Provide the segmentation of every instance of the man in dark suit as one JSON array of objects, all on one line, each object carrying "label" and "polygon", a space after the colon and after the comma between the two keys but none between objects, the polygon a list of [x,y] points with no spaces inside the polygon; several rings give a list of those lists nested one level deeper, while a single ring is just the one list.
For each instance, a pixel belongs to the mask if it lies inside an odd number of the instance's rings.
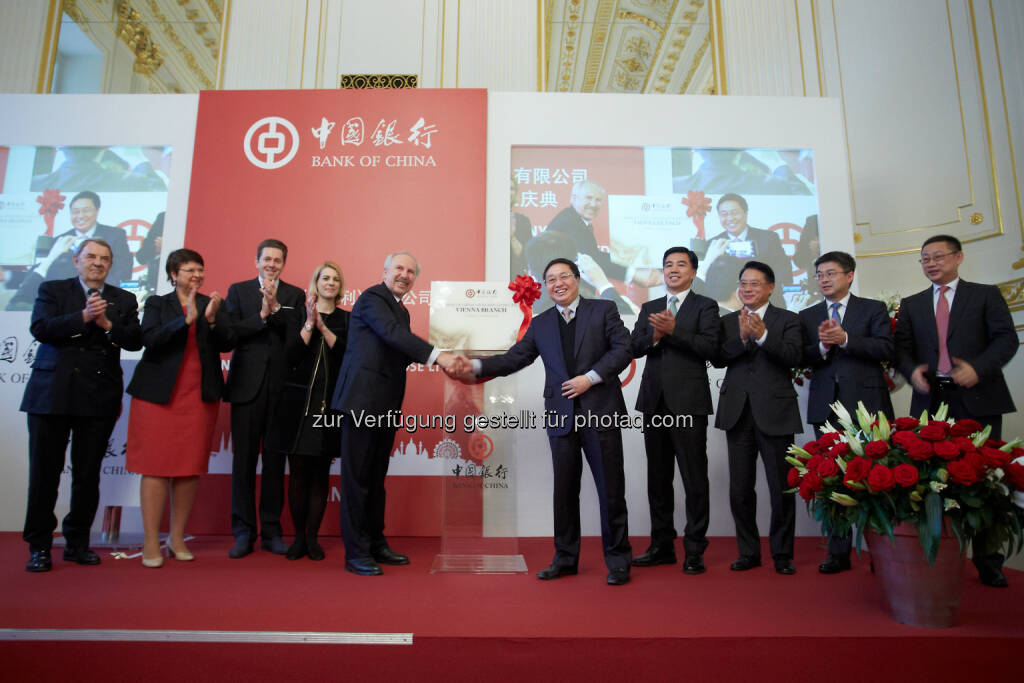
[{"label": "man in dark suit", "polygon": [[714,358],[720,344],[718,306],[715,301],[691,291],[698,264],[697,254],[684,247],[672,247],[665,252],[663,259],[663,277],[669,295],[644,303],[632,334],[632,350],[635,357],[647,356],[636,406],[644,415],[644,437],[647,460],[647,483],[651,522],[651,545],[645,553],[633,559],[633,566],[648,566],[675,562],[674,540],[677,534],[673,522],[674,494],[673,490],[674,462],[678,463],[686,497],[686,524],[683,542],[685,557],[683,571],[689,575],[705,572],[703,554],[708,544],[706,537],[710,516],[707,446],[708,417],[713,411],[706,362]]},{"label": "man in dark suit", "polygon": [[8,310],[26,310],[34,299],[40,282],[77,277],[77,272],[72,255],[85,239],[100,239],[111,246],[114,261],[107,279],[116,285],[132,279],[133,260],[124,231],[118,228],[97,223],[101,198],[93,191],[84,191],[75,195],[69,204],[72,229],[56,236],[47,254],[26,274],[8,305]]},{"label": "man in dark suit", "polygon": [[[855,258],[844,252],[835,251],[823,254],[814,261],[816,282],[825,300],[799,313],[804,339],[804,365],[813,368],[807,404],[807,422],[814,427],[816,437],[820,437],[825,421],[835,419],[830,406],[838,400],[852,416],[861,401],[870,413],[883,412],[890,420],[894,417],[892,405],[881,363],[893,360],[894,352],[890,318],[883,302],[858,297],[850,293],[856,265]],[[850,569],[851,535],[829,536],[828,555],[818,568],[822,574],[832,574]]]},{"label": "man in dark suit", "polygon": [[104,281],[111,268],[111,249],[103,240],[87,239],[78,246],[73,261],[79,276],[41,284],[29,327],[33,336],[40,342],[20,409],[28,414],[29,444],[29,492],[23,539],[29,544],[30,557],[25,569],[30,572],[50,571],[52,536],[57,520],[53,513],[68,443],[71,437],[72,492],[70,509],[61,526],[66,543],[63,559],[85,565],[99,564],[101,558],[89,548],[89,533],[99,501],[99,476],[108,441],[121,408],[123,384],[119,350],[138,350],[143,346],[135,296]]},{"label": "man in dark suit", "polygon": [[406,367],[412,363],[440,364],[447,372],[461,372],[467,370],[461,358],[438,349],[411,332],[409,312],[401,300],[411,289],[420,271],[418,263],[410,252],[400,251],[389,255],[385,261],[383,282],[364,291],[357,300],[350,315],[346,349],[332,401],[332,408],[342,414],[341,453],[341,530],[346,552],[346,570],[359,575],[378,575],[383,572],[379,564],[404,565],[409,563],[408,557],[391,549],[384,535],[386,492],[384,486],[406,386]]},{"label": "man in dark suit", "polygon": [[[901,301],[895,338],[898,369],[912,384],[911,414],[932,413],[944,403],[949,406],[949,417],[959,419],[970,418],[992,428],[991,439],[1001,438],[1002,415],[1016,410],[1001,369],[1017,352],[1018,341],[1008,306],[997,287],[960,280],[958,269],[963,260],[962,245],[957,238],[946,234],[927,238],[922,247],[920,260],[925,275],[933,284],[927,289]],[[1002,547],[980,533],[972,542],[973,561],[984,584],[994,587],[1005,587],[1009,584],[1002,570]]]},{"label": "man in dark suit", "polygon": [[796,573],[792,562],[795,528],[795,502],[792,494],[786,494],[788,464],[785,459],[795,433],[803,429],[796,395],[791,378],[791,368],[801,363],[802,339],[798,314],[768,304],[775,285],[774,273],[769,265],[750,260],[740,270],[739,297],[744,307],[721,318],[722,345],[715,366],[728,368],[721,387],[715,426],[726,431],[730,480],[730,505],[736,526],[739,555],[730,568],[735,571],[747,570],[761,565],[760,540],[756,522],[756,495],[755,490],[757,453],[761,454],[771,501],[770,545],[776,572],[783,574]]},{"label": "man in dark suit", "polygon": [[773,305],[782,308],[787,307],[781,287],[793,284],[792,265],[789,256],[785,253],[778,235],[773,231],[754,228],[747,224],[748,204],[744,197],[730,193],[722,196],[716,204],[719,220],[725,231],[710,239],[699,275],[707,284],[709,295],[719,301],[728,301],[734,290],[734,275],[741,265],[752,258],[767,264],[773,269],[779,285],[770,297]]},{"label": "man in dark suit", "polygon": [[629,335],[612,302],[579,297],[580,272],[573,260],[556,258],[544,270],[544,284],[556,306],[533,318],[523,338],[503,354],[472,362],[474,374],[486,376],[506,376],[531,364],[540,355],[545,367],[545,423],[551,448],[554,474],[554,543],[556,551],[551,566],[537,573],[538,579],[547,580],[577,573],[581,537],[579,499],[583,450],[598,490],[604,556],[609,572],[606,583],[620,586],[630,580],[631,549],[628,538],[621,428],[628,419],[618,374],[631,360]]},{"label": "man in dark suit", "polygon": [[[258,245],[255,263],[259,274],[257,278],[231,284],[225,302],[236,339],[225,390],[225,399],[231,403],[232,473],[232,531],[235,541],[229,552],[231,558],[244,557],[252,552],[257,533],[255,494],[256,469],[275,403],[288,372],[286,348],[287,319],[303,311],[305,297],[302,289],[279,280],[287,259],[287,246],[277,239],[265,239]],[[283,542],[280,518],[284,496],[284,456],[280,453],[264,450],[259,511],[259,527],[263,549],[284,555],[288,546]]]}]

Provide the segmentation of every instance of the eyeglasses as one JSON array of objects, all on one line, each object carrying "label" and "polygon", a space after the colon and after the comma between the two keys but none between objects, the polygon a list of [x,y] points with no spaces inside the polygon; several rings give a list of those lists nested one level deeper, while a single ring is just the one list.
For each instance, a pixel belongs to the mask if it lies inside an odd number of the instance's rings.
[{"label": "eyeglasses", "polygon": [[837,271],[832,270],[825,272],[815,272],[815,280],[830,280],[835,278],[840,274],[847,274],[851,271]]},{"label": "eyeglasses", "polygon": [[559,283],[565,283],[576,278],[574,275],[568,273],[564,273],[558,276],[550,276],[546,278],[545,283],[551,285]]},{"label": "eyeglasses", "polygon": [[181,268],[177,271],[183,274],[190,275],[194,274],[203,275],[205,271],[203,268]]},{"label": "eyeglasses", "polygon": [[928,265],[934,262],[937,264],[942,262],[948,256],[958,253],[958,250],[929,256],[924,256],[918,260],[921,265]]},{"label": "eyeglasses", "polygon": [[754,288],[760,288],[768,284],[764,281],[759,281],[739,280],[739,287]]}]

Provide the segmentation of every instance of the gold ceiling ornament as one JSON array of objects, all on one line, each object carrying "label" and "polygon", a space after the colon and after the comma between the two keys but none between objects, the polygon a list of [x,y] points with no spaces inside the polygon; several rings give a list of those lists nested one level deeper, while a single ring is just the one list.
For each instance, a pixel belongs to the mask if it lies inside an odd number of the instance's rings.
[{"label": "gold ceiling ornament", "polygon": [[598,6],[594,16],[591,33],[591,40],[585,56],[586,60],[583,75],[583,80],[579,92],[597,92],[596,83],[603,66],[609,35],[611,33],[615,7],[618,0],[598,0]]},{"label": "gold ceiling ornament", "polygon": [[969,217],[969,222],[973,225],[977,225],[983,222],[984,218],[983,214],[976,212]]},{"label": "gold ceiling ornament", "polygon": [[342,74],[340,80],[340,89],[413,89],[418,87],[418,76],[414,74]]},{"label": "gold ceiling ornament", "polygon": [[77,23],[82,24],[86,22],[86,18],[84,12],[77,5],[76,0],[62,0],[62,11],[67,14]]},{"label": "gold ceiling ornament", "polygon": [[665,28],[654,20],[640,14],[630,11],[620,11],[618,14],[618,19],[625,20],[635,21],[643,24],[660,35],[664,35]]},{"label": "gold ceiling ornament", "polygon": [[1024,278],[1018,278],[1018,279],[997,284],[1003,297],[1006,301],[1011,311],[1015,311],[1024,310]]},{"label": "gold ceiling ornament", "polygon": [[859,243],[863,241],[863,236],[862,234],[858,232],[854,232],[853,234],[853,238],[855,243]]},{"label": "gold ceiling ornament", "polygon": [[195,56],[187,47],[175,31],[173,25],[161,11],[154,0],[146,0],[150,10],[160,24],[162,29],[170,39],[184,60],[189,69],[200,81],[206,89],[214,89],[214,83],[200,66]]},{"label": "gold ceiling ornament", "polygon": [[219,23],[223,23],[223,0],[204,0]]},{"label": "gold ceiling ornament", "polygon": [[572,78],[576,61],[576,48],[578,47],[580,30],[582,23],[582,8],[580,0],[570,0],[565,13],[563,24],[562,39],[563,52],[559,55],[560,61],[555,90],[565,92],[571,90]]},{"label": "gold ceiling ornament", "polygon": [[153,42],[149,29],[145,26],[139,14],[125,0],[116,5],[118,21],[115,32],[119,39],[126,44],[135,56],[133,68],[135,72],[151,77],[164,63],[157,47]]}]

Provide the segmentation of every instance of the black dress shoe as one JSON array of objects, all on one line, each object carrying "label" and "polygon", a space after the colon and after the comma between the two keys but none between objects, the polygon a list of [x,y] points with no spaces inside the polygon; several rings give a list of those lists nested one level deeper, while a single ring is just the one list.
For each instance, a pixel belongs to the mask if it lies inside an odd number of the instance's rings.
[{"label": "black dress shoe", "polygon": [[537,578],[543,580],[551,580],[559,578],[563,576],[578,574],[578,568],[574,565],[567,565],[554,563],[547,568],[536,573]]},{"label": "black dress shoe", "polygon": [[394,551],[388,547],[372,552],[373,559],[380,564],[397,565],[408,565],[410,561],[408,556]]},{"label": "black dress shoe", "polygon": [[607,585],[624,585],[630,581],[630,572],[628,568],[621,568],[617,569],[614,569],[610,571],[607,577]]},{"label": "black dress shoe", "polygon": [[665,547],[660,547],[652,545],[643,554],[633,558],[631,562],[632,566],[652,566],[664,564],[675,564],[677,560],[674,550],[671,546]]},{"label": "black dress shoe", "polygon": [[236,539],[234,544],[228,554],[230,559],[238,559],[247,556],[253,552],[253,541],[246,539]]},{"label": "black dress shoe", "polygon": [[289,547],[280,536],[276,536],[268,538],[263,538],[261,542],[261,548],[274,554],[281,555],[285,555],[287,552]]},{"label": "black dress shoe", "polygon": [[63,554],[63,560],[74,562],[80,565],[98,565],[101,561],[99,556],[93,551],[87,547],[75,547],[69,546],[64,549]]},{"label": "black dress shoe", "polygon": [[307,553],[309,558],[314,561],[320,561],[324,560],[326,556],[324,550],[317,541],[307,541]]},{"label": "black dress shoe", "polygon": [[691,575],[703,574],[706,570],[702,555],[692,554],[686,556],[683,566],[683,573]]},{"label": "black dress shoe", "polygon": [[307,555],[308,550],[305,540],[297,539],[292,544],[287,550],[285,554],[286,559],[291,560],[297,560]]},{"label": "black dress shoe", "polygon": [[761,566],[761,561],[760,557],[740,555],[736,560],[731,563],[730,568],[733,571],[744,571]]},{"label": "black dress shoe", "polygon": [[836,574],[843,571],[847,571],[851,569],[851,563],[849,555],[835,555],[829,554],[823,562],[819,564],[818,571],[823,574]]},{"label": "black dress shoe", "polygon": [[345,570],[358,575],[369,576],[382,575],[383,571],[379,564],[371,558],[346,560],[345,566]]},{"label": "black dress shoe", "polygon": [[784,575],[792,575],[796,573],[795,568],[791,559],[783,557],[774,559],[774,565],[776,573]]},{"label": "black dress shoe", "polygon": [[1008,581],[1003,572],[999,569],[990,568],[983,571],[979,571],[979,578],[983,584],[990,587],[1003,588],[1008,587]]},{"label": "black dress shoe", "polygon": [[51,555],[49,550],[39,550],[35,551],[30,551],[30,558],[26,565],[26,572],[37,573],[50,571],[52,567],[52,562]]}]

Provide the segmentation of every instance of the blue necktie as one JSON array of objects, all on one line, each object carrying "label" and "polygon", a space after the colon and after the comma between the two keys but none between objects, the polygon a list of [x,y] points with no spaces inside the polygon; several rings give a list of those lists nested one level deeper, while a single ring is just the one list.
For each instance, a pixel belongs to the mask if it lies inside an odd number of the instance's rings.
[{"label": "blue necktie", "polygon": [[837,325],[841,325],[841,320],[839,314],[839,308],[841,305],[841,303],[837,302],[831,304],[832,313],[831,314],[831,320],[835,322]]}]

